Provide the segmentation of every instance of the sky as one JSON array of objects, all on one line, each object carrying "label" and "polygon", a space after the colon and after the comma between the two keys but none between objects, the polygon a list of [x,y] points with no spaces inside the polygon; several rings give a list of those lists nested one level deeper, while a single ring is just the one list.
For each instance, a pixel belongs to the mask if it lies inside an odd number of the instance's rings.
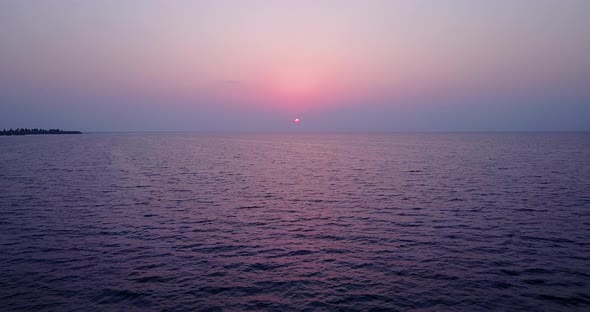
[{"label": "sky", "polygon": [[584,0],[265,0],[125,0],[84,1],[80,0],[1,0],[0,5],[0,128],[56,128],[87,131],[582,131],[590,131],[590,1]]}]

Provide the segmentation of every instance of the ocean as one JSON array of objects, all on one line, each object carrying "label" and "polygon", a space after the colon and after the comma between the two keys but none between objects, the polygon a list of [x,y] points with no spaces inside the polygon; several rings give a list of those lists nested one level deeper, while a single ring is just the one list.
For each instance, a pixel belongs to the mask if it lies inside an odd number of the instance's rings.
[{"label": "ocean", "polygon": [[278,311],[488,311],[558,311],[590,309],[590,133],[411,133],[335,134],[253,134],[131,133],[9,137],[0,137],[0,311],[234,311],[255,310]]}]

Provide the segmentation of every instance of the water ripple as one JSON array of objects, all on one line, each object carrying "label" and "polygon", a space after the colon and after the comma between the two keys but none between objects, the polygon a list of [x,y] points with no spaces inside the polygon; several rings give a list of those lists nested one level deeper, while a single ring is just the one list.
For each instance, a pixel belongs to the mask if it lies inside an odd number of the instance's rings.
[{"label": "water ripple", "polygon": [[385,134],[363,135],[268,135],[126,134],[82,135],[70,140],[36,136],[0,139],[0,310],[79,311],[151,311],[221,310],[324,311],[343,310],[372,311],[419,310],[472,311],[507,310],[555,311],[590,310],[590,136],[584,134]]}]

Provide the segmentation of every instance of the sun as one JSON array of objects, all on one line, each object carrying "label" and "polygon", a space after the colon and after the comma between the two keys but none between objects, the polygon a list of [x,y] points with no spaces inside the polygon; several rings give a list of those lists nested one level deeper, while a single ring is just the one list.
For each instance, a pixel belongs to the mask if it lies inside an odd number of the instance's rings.
[{"label": "sun", "polygon": [[299,118],[295,118],[294,121],[294,122],[297,126],[299,124],[301,120]]}]

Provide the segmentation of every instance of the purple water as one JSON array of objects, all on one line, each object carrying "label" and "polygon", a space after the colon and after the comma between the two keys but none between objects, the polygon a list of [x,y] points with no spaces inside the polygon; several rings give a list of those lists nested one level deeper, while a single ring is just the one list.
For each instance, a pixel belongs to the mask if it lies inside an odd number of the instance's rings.
[{"label": "purple water", "polygon": [[100,134],[11,137],[0,138],[0,310],[93,311],[287,310],[461,310],[590,310],[590,133],[513,134],[337,134],[333,135],[291,134]]}]

